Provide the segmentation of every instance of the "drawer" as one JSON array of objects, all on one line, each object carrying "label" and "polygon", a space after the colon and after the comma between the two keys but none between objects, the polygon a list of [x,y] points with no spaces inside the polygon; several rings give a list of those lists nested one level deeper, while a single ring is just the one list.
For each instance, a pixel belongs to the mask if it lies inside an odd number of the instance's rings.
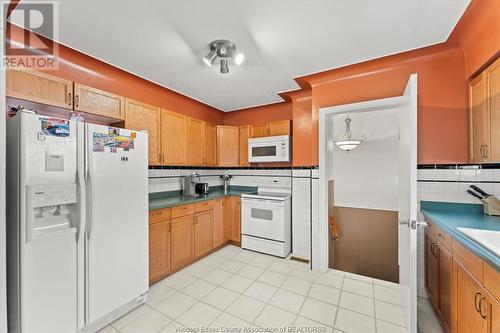
[{"label": "drawer", "polygon": [[213,210],[214,206],[214,201],[212,200],[208,200],[210,201],[205,201],[197,203],[195,203],[195,212],[199,212],[209,210]]},{"label": "drawer", "polygon": [[154,210],[149,212],[149,222],[150,224],[159,222],[167,220],[171,218],[171,209],[169,208],[163,208],[165,209],[160,209]]},{"label": "drawer", "polygon": [[484,262],[483,263],[483,284],[486,289],[498,300],[500,300],[500,272],[498,272],[495,268],[491,267],[488,263]]},{"label": "drawer", "polygon": [[172,207],[172,209],[171,214],[172,218],[180,217],[194,214],[195,210],[195,205],[193,204],[189,204],[187,205]]},{"label": "drawer", "polygon": [[457,240],[452,240],[453,248],[453,257],[473,276],[482,284],[483,278],[482,274],[483,268],[483,263],[481,259],[469,250]]},{"label": "drawer", "polygon": [[432,226],[437,241],[450,252],[452,252],[452,237],[436,225]]}]

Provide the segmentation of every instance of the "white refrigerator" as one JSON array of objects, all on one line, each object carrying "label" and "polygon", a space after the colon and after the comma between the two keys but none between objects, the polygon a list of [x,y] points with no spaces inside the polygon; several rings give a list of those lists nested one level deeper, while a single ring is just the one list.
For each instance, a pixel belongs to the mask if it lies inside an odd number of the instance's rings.
[{"label": "white refrigerator", "polygon": [[147,134],[133,131],[42,116],[26,112],[21,112],[7,121],[7,190],[8,320],[9,332],[45,333],[94,332],[144,302],[148,291],[148,174]]}]

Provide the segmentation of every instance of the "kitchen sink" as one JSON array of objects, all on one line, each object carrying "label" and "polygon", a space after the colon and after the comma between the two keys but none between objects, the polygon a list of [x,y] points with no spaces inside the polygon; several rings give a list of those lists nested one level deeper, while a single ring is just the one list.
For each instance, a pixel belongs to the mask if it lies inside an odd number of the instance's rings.
[{"label": "kitchen sink", "polygon": [[485,247],[498,256],[500,256],[500,231],[487,230],[467,228],[457,227],[456,229],[470,238],[479,243]]}]

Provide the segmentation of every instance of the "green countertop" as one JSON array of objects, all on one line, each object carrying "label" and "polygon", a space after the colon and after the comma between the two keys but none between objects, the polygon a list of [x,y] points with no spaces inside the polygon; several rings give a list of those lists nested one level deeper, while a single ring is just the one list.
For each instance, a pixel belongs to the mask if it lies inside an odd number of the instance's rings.
[{"label": "green countertop", "polygon": [[220,187],[210,187],[210,193],[206,195],[201,195],[194,197],[182,195],[181,191],[173,191],[154,193],[149,193],[149,210],[153,210],[171,207],[214,199],[226,196],[241,196],[241,194],[255,192],[257,191],[257,187],[237,186],[231,186],[228,193],[224,193],[224,190]]},{"label": "green countertop", "polygon": [[456,229],[457,227],[461,227],[486,230],[500,231],[500,217],[489,216],[482,213],[482,205],[474,204],[467,204],[421,201],[421,211],[425,218],[438,225],[472,252],[487,262],[498,271],[500,272],[500,257],[483,246],[479,243],[470,238]]}]

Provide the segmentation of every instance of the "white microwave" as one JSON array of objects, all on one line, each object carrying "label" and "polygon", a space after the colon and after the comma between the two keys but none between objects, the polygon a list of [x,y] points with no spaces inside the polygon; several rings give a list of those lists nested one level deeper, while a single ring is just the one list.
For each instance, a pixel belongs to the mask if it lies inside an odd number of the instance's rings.
[{"label": "white microwave", "polygon": [[253,138],[249,139],[248,144],[248,158],[249,162],[253,163],[262,162],[290,162],[290,151],[291,137],[287,135],[282,136],[275,136],[269,137]]}]

